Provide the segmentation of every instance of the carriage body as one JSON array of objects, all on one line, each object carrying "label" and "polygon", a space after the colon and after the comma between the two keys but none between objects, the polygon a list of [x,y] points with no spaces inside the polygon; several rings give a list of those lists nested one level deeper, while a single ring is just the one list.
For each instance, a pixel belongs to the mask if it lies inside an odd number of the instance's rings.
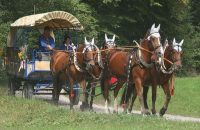
[{"label": "carriage body", "polygon": [[[75,32],[83,30],[82,26],[76,17],[66,12],[60,11],[47,12],[49,13],[38,14],[27,16],[20,18],[10,25],[10,31],[7,40],[6,52],[5,63],[6,71],[9,79],[8,83],[9,89],[9,94],[14,95],[16,90],[23,90],[24,96],[28,98],[31,98],[33,94],[52,94],[46,92],[47,91],[52,90],[53,84],[52,86],[53,80],[51,75],[50,66],[51,52],[44,52],[38,51],[38,49],[30,46],[39,44],[36,39],[35,41],[30,38],[32,35],[32,30],[37,30],[37,36],[41,35],[45,26],[49,26],[52,30],[51,35],[55,40],[54,32],[61,30],[72,30]],[[23,58],[20,58],[19,53],[21,53],[20,47],[24,46],[24,53]],[[37,43],[30,43],[31,40]],[[42,59],[37,57],[42,55]],[[41,92],[43,89],[45,92]]]}]

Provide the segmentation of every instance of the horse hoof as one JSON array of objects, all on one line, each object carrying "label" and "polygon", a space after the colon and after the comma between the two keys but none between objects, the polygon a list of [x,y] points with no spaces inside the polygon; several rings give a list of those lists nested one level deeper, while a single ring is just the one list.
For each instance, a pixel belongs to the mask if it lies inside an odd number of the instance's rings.
[{"label": "horse hoof", "polygon": [[114,114],[118,114],[118,111],[114,110],[113,113]]},{"label": "horse hoof", "polygon": [[85,103],[82,103],[82,105],[80,105],[80,108],[83,112],[85,110],[89,110],[90,109],[89,104]]},{"label": "horse hoof", "polygon": [[83,105],[80,105],[80,110],[83,111],[84,110]]},{"label": "horse hoof", "polygon": [[160,112],[159,113],[160,116],[163,116],[165,113],[167,109],[165,108],[161,108]]},{"label": "horse hoof", "polygon": [[150,110],[152,111],[152,115],[156,115],[156,110],[154,109]]},{"label": "horse hoof", "polygon": [[127,113],[131,114],[132,110],[130,108],[129,110],[128,108]]},{"label": "horse hoof", "polygon": [[74,112],[76,110],[74,108],[70,108],[70,112]]},{"label": "horse hoof", "polygon": [[143,113],[141,114],[146,115],[150,115],[150,112],[147,110],[145,110],[141,112]]},{"label": "horse hoof", "polygon": [[105,113],[108,114],[110,114],[110,112],[111,114],[110,109],[106,109]]},{"label": "horse hoof", "polygon": [[91,112],[95,112],[93,108],[90,108],[89,111]]},{"label": "horse hoof", "polygon": [[58,106],[58,100],[53,100],[53,104],[56,106]]}]

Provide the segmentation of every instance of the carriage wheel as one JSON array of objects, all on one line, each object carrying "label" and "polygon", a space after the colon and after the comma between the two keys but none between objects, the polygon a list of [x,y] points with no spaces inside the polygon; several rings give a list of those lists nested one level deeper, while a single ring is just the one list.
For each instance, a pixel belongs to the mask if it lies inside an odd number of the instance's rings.
[{"label": "carriage wheel", "polygon": [[23,94],[26,99],[32,99],[33,93],[33,85],[29,84],[31,83],[26,83],[24,87],[23,88]]},{"label": "carriage wheel", "polygon": [[79,84],[75,84],[74,87],[75,88],[74,93],[75,97],[74,95],[74,100],[73,104],[76,105],[78,105],[80,96],[80,93],[78,87],[79,89]]},{"label": "carriage wheel", "polygon": [[15,81],[11,78],[9,78],[8,81],[8,95],[11,96],[15,96]]}]

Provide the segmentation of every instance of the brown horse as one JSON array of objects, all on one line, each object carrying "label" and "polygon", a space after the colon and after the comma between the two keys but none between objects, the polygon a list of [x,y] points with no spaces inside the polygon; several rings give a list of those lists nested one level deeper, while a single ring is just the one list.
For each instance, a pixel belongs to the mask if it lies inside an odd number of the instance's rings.
[{"label": "brown horse", "polygon": [[[108,59],[110,53],[112,53],[116,51],[117,51],[115,40],[115,35],[113,35],[112,39],[108,38],[106,33],[105,35],[105,39],[102,45],[101,50],[102,48],[101,53],[101,55],[103,64],[105,64],[106,60],[107,59]],[[93,107],[93,102],[95,95],[96,97],[95,92],[95,87],[97,84],[98,83],[93,83],[90,81],[88,81],[87,89],[89,93],[86,97],[89,98],[89,94],[90,96],[90,108],[92,111]]]},{"label": "brown horse", "polygon": [[147,73],[148,74],[149,70],[148,68],[152,66],[152,56],[155,55],[154,57],[156,57],[155,60],[160,66],[161,64],[161,57],[163,53],[163,51],[160,42],[160,33],[159,35],[160,24],[156,29],[155,27],[155,23],[147,33],[145,37],[141,42],[140,46],[138,50],[139,54],[134,51],[133,53],[126,52],[122,51],[117,51],[110,54],[107,62],[104,66],[104,71],[103,76],[101,81],[101,85],[105,101],[105,105],[106,111],[107,113],[109,111],[108,107],[109,99],[109,81],[111,77],[115,77],[119,80],[114,91],[114,111],[117,112],[118,110],[117,97],[119,89],[120,89],[125,82],[126,80],[134,82],[136,87],[137,95],[138,95],[141,106],[141,110],[142,114],[146,114],[150,113],[144,108],[144,103],[142,93],[143,95],[143,88],[142,86],[146,77]]},{"label": "brown horse", "polygon": [[[144,94],[143,92],[144,102],[145,108],[148,109],[147,99],[147,95],[149,87],[147,87],[153,83],[151,82],[155,82],[157,83],[156,86],[152,86],[152,114],[156,114],[155,103],[156,101],[157,85],[161,85],[163,89],[166,96],[164,105],[163,106],[161,109],[159,114],[162,116],[164,115],[168,107],[171,97],[174,93],[174,84],[175,76],[174,71],[175,71],[182,67],[181,59],[182,51],[181,47],[183,43],[183,39],[180,43],[176,43],[175,39],[174,39],[172,44],[168,46],[168,41],[167,43],[166,41],[164,57],[169,60],[168,61],[164,61],[162,65],[160,70],[158,70],[154,67],[151,69],[151,73],[150,80],[147,81],[144,87]],[[134,89],[130,88],[127,89],[129,89],[126,99],[128,99],[124,102],[128,102],[129,99],[131,95],[131,92],[134,92],[131,103],[128,110],[130,113],[132,110],[133,104],[136,98],[136,94]],[[122,101],[125,100],[125,90],[122,97]]]},{"label": "brown horse", "polygon": [[67,80],[70,86],[70,92],[69,96],[70,102],[70,109],[72,109],[74,100],[73,85],[76,83],[80,83],[83,89],[83,91],[85,95],[84,97],[85,97],[82,105],[84,106],[88,104],[87,102],[86,93],[87,95],[86,88],[86,78],[92,78],[90,77],[97,79],[100,77],[101,71],[100,59],[100,55],[98,47],[94,44],[94,40],[93,38],[92,42],[88,42],[85,37],[85,44],[80,44],[76,52],[74,50],[73,55],[73,57],[70,57],[70,55],[68,52],[60,51],[55,51],[53,55],[52,54],[51,65],[51,69],[53,76],[54,82],[54,86],[53,99],[57,102],[59,99],[59,94],[61,90],[61,86],[67,84],[65,83]]}]

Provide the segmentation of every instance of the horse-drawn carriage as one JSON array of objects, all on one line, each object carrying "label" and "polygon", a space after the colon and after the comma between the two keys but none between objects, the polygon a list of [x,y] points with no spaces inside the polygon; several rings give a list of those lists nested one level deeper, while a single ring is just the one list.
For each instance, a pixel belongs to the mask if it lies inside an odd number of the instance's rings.
[{"label": "horse-drawn carriage", "polygon": [[[52,95],[54,101],[58,102],[61,89],[63,88],[61,82],[64,83],[65,89],[69,94],[70,104],[70,109],[73,109],[73,105],[78,103],[79,99],[79,88],[73,85],[77,83],[81,83],[84,95],[84,100],[82,103],[82,108],[88,107],[88,96],[86,84],[86,80],[92,80],[90,81],[100,80],[102,92],[105,100],[105,105],[106,111],[108,111],[110,79],[113,77],[117,78],[117,83],[114,89],[114,111],[118,112],[118,105],[117,98],[118,92],[125,82],[129,83],[133,83],[132,85],[136,91],[132,99],[132,103],[135,101],[136,93],[139,98],[142,114],[149,114],[145,94],[146,96],[148,90],[143,94],[143,85],[152,86],[152,105],[152,114],[156,113],[155,109],[156,89],[158,84],[162,85],[166,96],[166,100],[163,107],[160,111],[160,115],[164,115],[166,111],[172,94],[174,89],[174,80],[173,71],[181,67],[181,48],[183,41],[176,43],[174,39],[172,44],[163,48],[160,41],[160,24],[156,29],[155,24],[147,32],[140,44],[136,42],[138,48],[128,52],[124,51],[116,47],[114,42],[115,36],[113,36],[113,39],[108,39],[105,34],[105,47],[101,50],[95,45],[94,38],[90,43],[85,39],[85,44],[80,44],[74,52],[70,53],[62,52],[62,53],[54,51],[52,57],[50,52],[43,52],[36,50],[38,49],[33,46],[38,44],[37,40],[33,43],[35,34],[38,38],[38,33],[31,31],[34,30],[39,30],[39,33],[43,31],[44,27],[49,26],[52,30],[51,35],[55,41],[55,36],[53,32],[60,30],[63,31],[66,29],[75,31],[84,30],[77,18],[67,12],[57,11],[47,13],[27,16],[19,19],[12,24],[8,37],[6,52],[6,68],[9,80],[8,82],[9,90],[9,94],[14,95],[16,90],[22,90],[25,98],[31,98],[33,94],[48,94],[46,93],[41,93],[42,90],[50,90],[54,87]],[[128,89],[126,89],[125,93],[124,104],[128,103],[126,99]],[[64,81],[69,81],[67,86]],[[61,70],[65,77],[61,76]],[[93,97],[90,102],[93,103]],[[71,58],[71,53],[74,56]]]},{"label": "horse-drawn carriage", "polygon": [[[51,35],[54,39],[55,43],[58,44],[61,40],[65,32],[69,32],[74,34],[83,30],[83,26],[81,24],[78,19],[71,14],[66,12],[60,11],[55,11],[51,12],[27,16],[20,18],[13,23],[12,23],[10,27],[10,31],[8,35],[7,41],[5,62],[8,79],[9,95],[15,95],[16,90],[22,90],[24,98],[31,98],[35,94],[52,94],[47,92],[48,90],[52,90],[53,85],[52,84],[52,78],[50,68],[50,57],[51,51],[44,52],[38,51],[38,39],[39,35],[43,32],[43,28],[47,26],[51,28]],[[79,100],[79,93],[78,88],[74,88],[75,94],[77,98],[77,104]],[[77,44],[77,35],[74,41]],[[58,35],[54,35],[55,31]],[[55,41],[55,39],[58,38],[58,41]],[[37,57],[42,56],[42,59]],[[65,90],[69,90],[66,87]]]}]

